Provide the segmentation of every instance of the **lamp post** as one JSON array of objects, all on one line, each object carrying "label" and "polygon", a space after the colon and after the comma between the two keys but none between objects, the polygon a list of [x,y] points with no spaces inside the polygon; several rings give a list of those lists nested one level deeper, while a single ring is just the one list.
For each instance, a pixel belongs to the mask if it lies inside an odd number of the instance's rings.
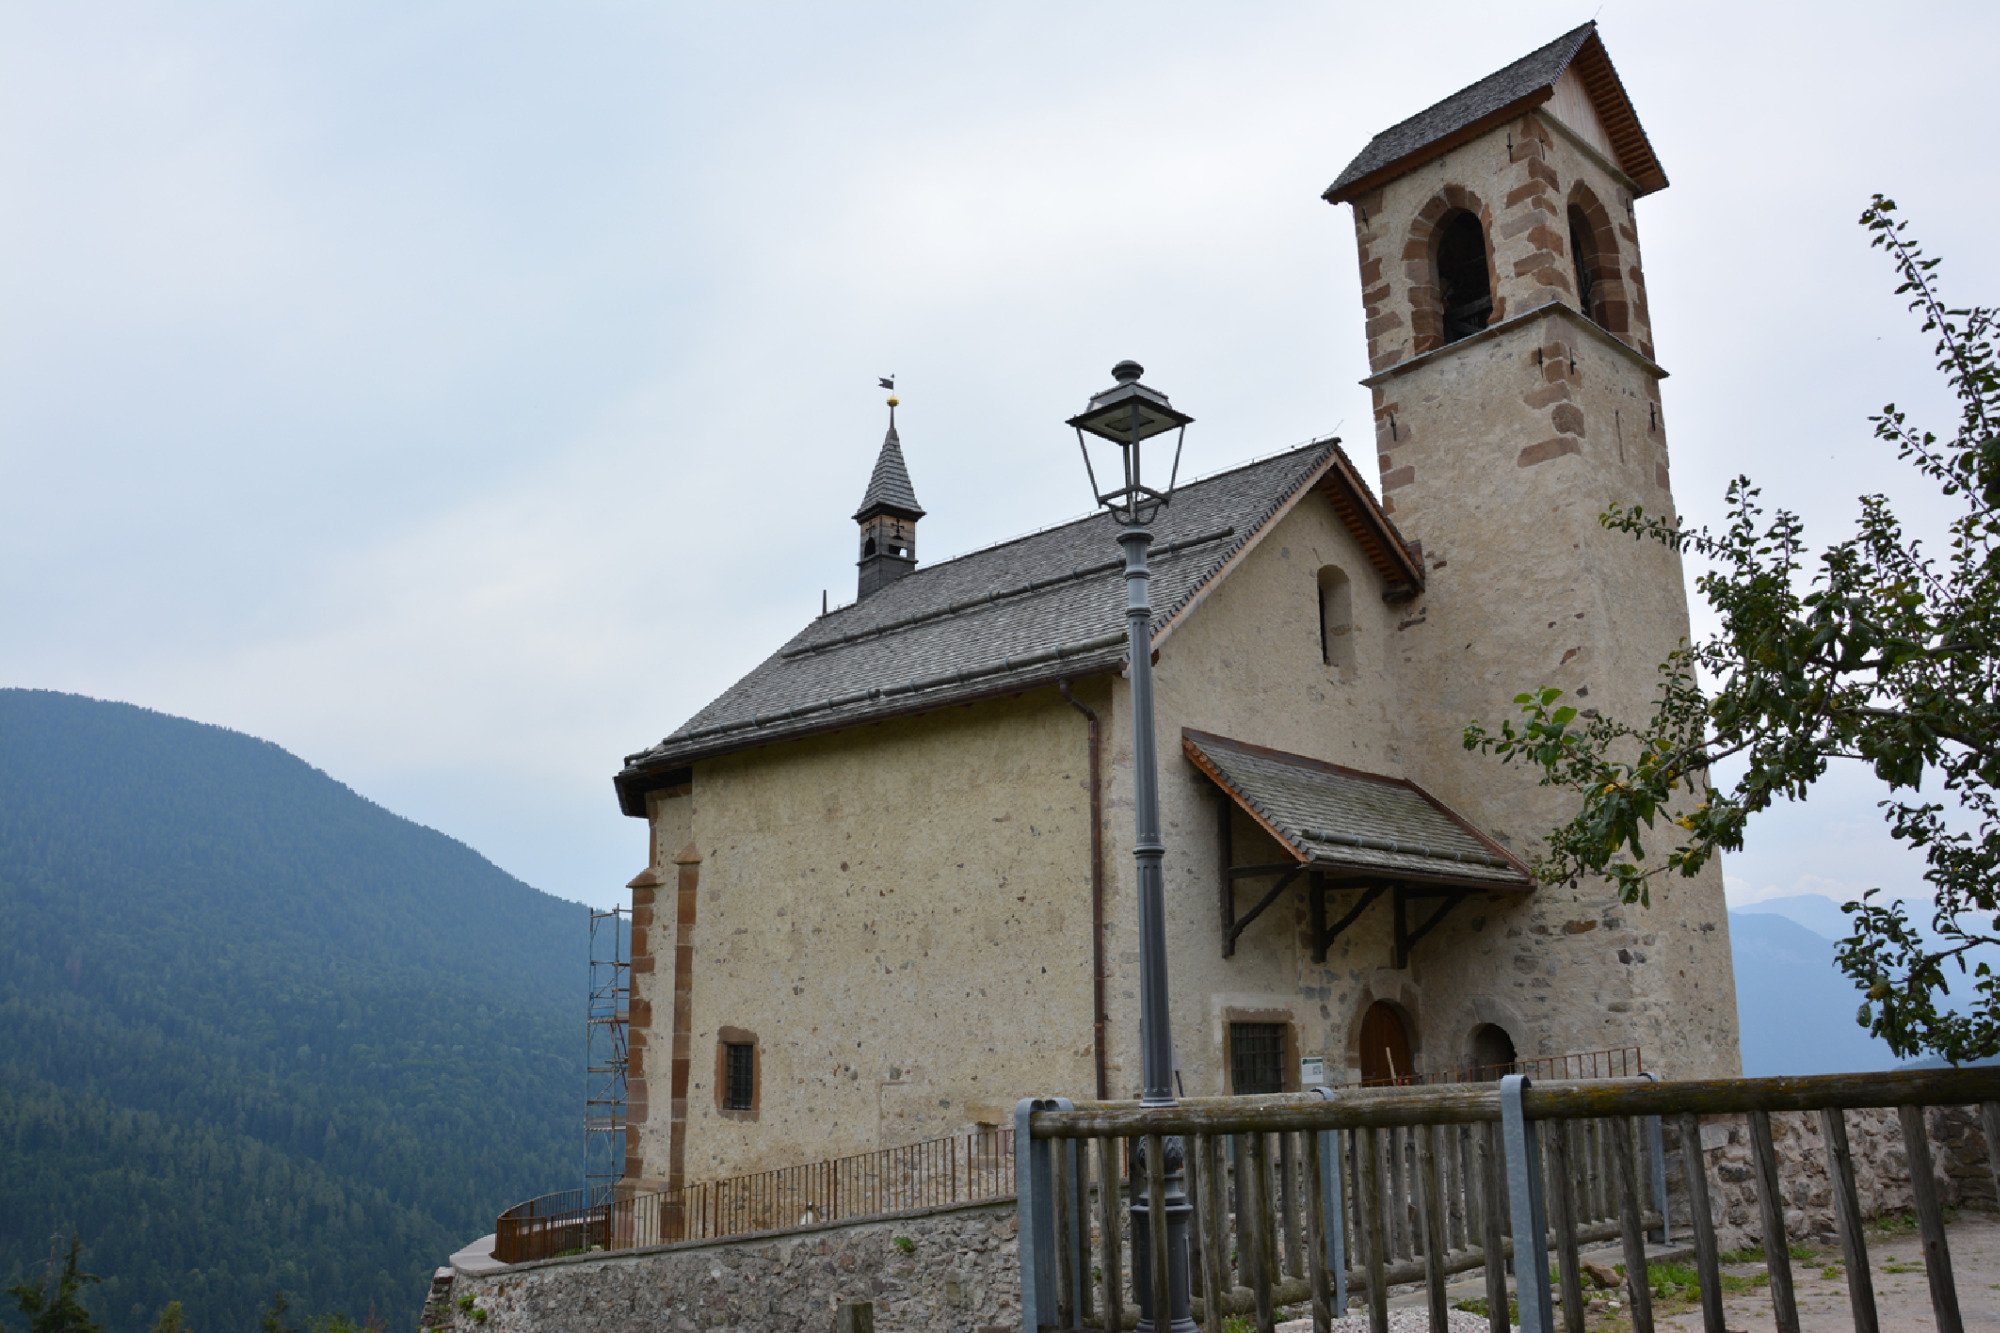
[{"label": "lamp post", "polygon": [[[1132,710],[1140,976],[1143,1106],[1162,1107],[1174,1104],[1162,860],[1152,672],[1148,554],[1153,518],[1171,499],[1186,427],[1193,419],[1173,408],[1165,395],[1140,383],[1143,367],[1127,359],[1113,368],[1115,386],[1094,396],[1083,413],[1071,418],[1095,496],[1120,526],[1117,541],[1124,551]],[[1191,1211],[1183,1187],[1184,1146],[1178,1137],[1163,1140],[1165,1179],[1163,1218],[1167,1233],[1167,1311],[1155,1310],[1151,1209],[1143,1191],[1136,1188],[1131,1203],[1134,1281],[1142,1332],[1192,1333],[1187,1228]],[[1156,460],[1150,482],[1141,467],[1144,441],[1175,431],[1174,455],[1165,489],[1158,487]],[[1105,470],[1111,487],[1100,484],[1089,436],[1116,447],[1116,465]],[[1135,1164],[1143,1167],[1143,1146],[1135,1154]]]}]

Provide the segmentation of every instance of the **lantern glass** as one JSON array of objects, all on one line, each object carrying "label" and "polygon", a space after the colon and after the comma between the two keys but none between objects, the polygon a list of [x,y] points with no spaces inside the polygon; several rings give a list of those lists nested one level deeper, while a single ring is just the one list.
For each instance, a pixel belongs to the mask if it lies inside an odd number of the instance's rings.
[{"label": "lantern glass", "polygon": [[[1143,370],[1136,362],[1124,361],[1114,368],[1115,386],[1094,396],[1084,412],[1068,421],[1076,430],[1095,498],[1124,526],[1146,526],[1170,498],[1175,483],[1185,428],[1194,419],[1172,407],[1166,395],[1139,382]],[[1173,456],[1164,488],[1158,478],[1159,462],[1154,461],[1150,478],[1145,467],[1144,442],[1171,431],[1175,433]]]}]

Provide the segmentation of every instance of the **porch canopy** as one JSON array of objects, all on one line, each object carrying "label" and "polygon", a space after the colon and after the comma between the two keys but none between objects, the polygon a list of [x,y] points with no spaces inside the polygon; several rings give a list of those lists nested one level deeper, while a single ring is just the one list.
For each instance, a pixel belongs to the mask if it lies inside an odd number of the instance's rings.
[{"label": "porch canopy", "polygon": [[[1194,730],[1183,731],[1183,753],[1221,792],[1223,956],[1231,956],[1238,936],[1292,884],[1304,880],[1311,908],[1314,958],[1323,962],[1330,945],[1378,899],[1388,894],[1393,914],[1395,967],[1406,967],[1412,948],[1466,898],[1479,893],[1525,893],[1536,885],[1530,868],[1412,781],[1358,770]],[[1267,832],[1292,859],[1274,864],[1236,864],[1230,807],[1239,808]],[[1249,913],[1238,916],[1235,903],[1236,881],[1267,878],[1275,881]],[[1342,896],[1343,915],[1329,923],[1329,899]],[[1419,901],[1432,904],[1429,914],[1414,922],[1409,909]]]}]

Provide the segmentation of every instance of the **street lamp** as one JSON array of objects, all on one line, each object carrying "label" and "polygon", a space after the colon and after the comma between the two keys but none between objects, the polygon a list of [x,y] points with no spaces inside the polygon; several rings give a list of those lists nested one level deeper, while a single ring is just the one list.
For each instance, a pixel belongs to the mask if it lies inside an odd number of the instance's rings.
[{"label": "street lamp", "polygon": [[[1115,386],[1094,396],[1084,412],[1071,418],[1095,496],[1120,526],[1117,541],[1124,550],[1132,711],[1140,976],[1143,1107],[1163,1107],[1175,1104],[1167,961],[1152,671],[1148,555],[1151,521],[1172,497],[1188,415],[1175,410],[1163,394],[1140,383],[1143,367],[1127,359],[1113,368]],[[1133,1264],[1142,1333],[1164,1327],[1172,1333],[1192,1333],[1187,1233],[1190,1210],[1183,1187],[1184,1146],[1178,1137],[1163,1140],[1168,1308],[1164,1322],[1154,1307],[1150,1207],[1143,1190],[1135,1188],[1131,1204]],[[1165,489],[1158,488],[1156,449],[1151,482],[1142,469],[1143,442],[1175,431],[1174,457]],[[1106,457],[1107,490],[1092,459],[1093,447]],[[1143,1179],[1143,1150],[1135,1149],[1134,1183]]]}]

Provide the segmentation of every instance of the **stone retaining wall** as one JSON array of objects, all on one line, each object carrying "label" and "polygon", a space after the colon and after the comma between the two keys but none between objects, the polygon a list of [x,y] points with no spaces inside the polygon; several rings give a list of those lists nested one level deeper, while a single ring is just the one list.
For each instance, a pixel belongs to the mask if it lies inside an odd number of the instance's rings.
[{"label": "stone retaining wall", "polygon": [[[1788,1237],[1794,1241],[1832,1242],[1837,1237],[1825,1145],[1818,1114],[1782,1113],[1771,1118]],[[1761,1242],[1763,1230],[1747,1116],[1706,1118],[1702,1129],[1713,1217],[1723,1249]],[[1860,1208],[1866,1218],[1912,1208],[1909,1165],[1896,1111],[1878,1108],[1844,1113]],[[1996,1188],[1976,1107],[1933,1107],[1926,1116],[1940,1199],[1945,1207],[1995,1208]],[[1669,1188],[1680,1225],[1687,1217],[1676,1132],[1668,1126]]]},{"label": "stone retaining wall", "polygon": [[833,1333],[837,1308],[855,1299],[873,1302],[876,1333],[1014,1330],[1020,1325],[1015,1205],[1010,1201],[937,1209],[799,1231],[544,1261],[485,1273],[455,1272],[441,1322],[427,1321],[424,1328],[476,1333],[687,1333],[697,1330],[784,1330],[788,1333]]}]

